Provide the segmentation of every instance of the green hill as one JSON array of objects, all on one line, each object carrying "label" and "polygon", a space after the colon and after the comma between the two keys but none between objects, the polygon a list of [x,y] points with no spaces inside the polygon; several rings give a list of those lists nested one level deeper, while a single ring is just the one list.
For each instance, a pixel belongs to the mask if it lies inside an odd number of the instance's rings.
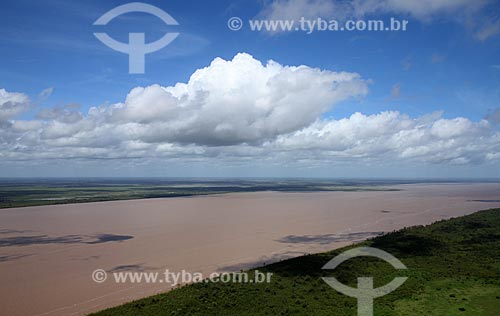
[{"label": "green hill", "polygon": [[[270,284],[214,283],[201,283],[184,286],[167,293],[143,299],[97,313],[93,316],[127,316],[198,315],[202,316],[285,315],[341,316],[357,315],[357,300],[344,296],[328,286],[320,277],[325,276],[335,276],[340,282],[356,287],[358,276],[373,276],[376,287],[387,284],[396,276],[408,276],[407,282],[390,294],[375,300],[374,315],[418,316],[476,315],[495,316],[500,315],[500,208],[476,213],[472,215],[439,222],[425,227],[414,227],[395,232],[349,247],[325,253],[304,256],[261,267],[258,271],[274,273]],[[399,259],[407,266],[409,270],[396,271],[387,263],[375,258],[361,257],[346,262],[333,271],[321,270],[324,264],[343,251],[360,245],[374,247],[387,251]]]}]

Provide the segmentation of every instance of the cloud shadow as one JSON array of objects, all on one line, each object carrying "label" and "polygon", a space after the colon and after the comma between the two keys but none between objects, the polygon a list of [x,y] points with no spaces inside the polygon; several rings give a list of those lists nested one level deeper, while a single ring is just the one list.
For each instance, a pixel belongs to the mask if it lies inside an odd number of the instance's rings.
[{"label": "cloud shadow", "polygon": [[338,234],[309,235],[292,235],[286,236],[276,241],[283,243],[300,244],[320,244],[322,245],[331,243],[344,242],[351,242],[360,241],[382,235],[384,232],[354,232],[356,233]]},{"label": "cloud shadow", "polygon": [[55,237],[51,237],[47,235],[20,236],[0,238],[0,247],[23,246],[39,245],[58,244],[99,244],[111,242],[120,242],[135,238],[132,236],[127,235],[105,234],[99,234],[94,236],[78,235],[70,235]]}]

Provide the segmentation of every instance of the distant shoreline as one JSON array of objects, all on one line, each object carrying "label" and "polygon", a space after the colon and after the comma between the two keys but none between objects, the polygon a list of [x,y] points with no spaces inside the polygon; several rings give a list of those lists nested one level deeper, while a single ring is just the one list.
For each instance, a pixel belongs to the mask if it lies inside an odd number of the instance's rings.
[{"label": "distant shoreline", "polygon": [[61,205],[85,203],[162,198],[190,197],[234,193],[263,192],[354,192],[387,191],[396,191],[400,189],[389,188],[396,183],[388,182],[381,183],[372,181],[334,181],[318,180],[313,182],[305,180],[277,180],[273,181],[255,180],[229,180],[223,181],[207,180],[203,181],[187,180],[155,180],[151,179],[121,180],[90,179],[70,180],[40,180],[31,180],[7,182],[0,182],[0,209],[50,205]]},{"label": "distant shoreline", "polygon": [[289,178],[277,179],[253,178],[207,178],[201,179],[189,178],[52,178],[12,179],[0,178],[0,209],[50,205],[61,205],[102,202],[162,198],[192,197],[233,193],[260,192],[350,192],[393,191],[401,190],[394,186],[411,185],[432,185],[441,184],[445,185],[462,184],[500,183],[500,180],[470,179],[466,180],[450,179],[399,179],[311,179]]}]

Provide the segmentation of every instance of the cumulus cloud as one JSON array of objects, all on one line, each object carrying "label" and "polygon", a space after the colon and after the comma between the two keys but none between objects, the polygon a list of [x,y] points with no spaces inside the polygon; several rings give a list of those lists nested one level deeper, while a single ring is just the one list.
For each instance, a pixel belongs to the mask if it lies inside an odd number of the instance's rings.
[{"label": "cumulus cloud", "polygon": [[367,93],[367,83],[355,73],[325,71],[304,66],[290,67],[271,61],[264,65],[249,54],[239,54],[229,61],[217,58],[208,67],[195,71],[187,83],[179,83],[174,86],[164,87],[157,85],[135,88],[129,94],[124,103],[116,104],[106,110],[96,109],[91,110],[92,115],[103,116],[108,124],[129,124],[138,138],[146,142],[172,142],[214,146],[247,143],[258,143],[284,133],[295,131],[309,125],[321,115],[331,109],[333,105],[350,97],[361,96]]},{"label": "cumulus cloud", "polygon": [[30,107],[30,102],[29,98],[25,94],[9,92],[4,89],[0,89],[0,123],[12,119],[16,117],[25,111]]},{"label": "cumulus cloud", "polygon": [[287,135],[280,136],[274,144],[277,148],[286,149],[308,150],[318,154],[321,160],[330,160],[344,159],[351,160],[356,159],[382,161],[406,160],[431,163],[450,163],[454,164],[477,163],[484,163],[500,151],[500,134],[494,131],[487,121],[473,122],[465,118],[444,119],[437,113],[417,118],[413,118],[395,111],[388,111],[373,115],[365,115],[357,112],[348,118],[337,120],[320,121],[300,131]]},{"label": "cumulus cloud", "polygon": [[57,121],[65,123],[74,123],[84,118],[83,117],[82,113],[78,111],[80,105],[74,104],[70,104],[65,106],[61,107],[46,108],[39,111],[36,117],[42,120],[48,120]]},{"label": "cumulus cloud", "polygon": [[343,161],[350,164],[371,162],[392,163],[396,161],[419,162],[430,164],[478,164],[496,162],[500,159],[500,135],[491,118],[475,122],[465,118],[443,118],[439,112],[416,118],[397,112],[388,111],[373,115],[356,113],[349,117],[340,119],[325,118],[334,105],[346,99],[366,95],[368,82],[355,73],[329,71],[303,66],[285,66],[273,61],[264,64],[247,54],[239,54],[231,60],[216,59],[207,67],[194,72],[188,82],[166,87],[156,85],[134,88],[121,103],[94,107],[84,114],[74,105],[42,110],[33,120],[15,120],[13,111],[2,112],[16,104],[29,104],[27,96],[0,91],[2,116],[8,119],[8,124],[0,124],[0,162],[64,160],[130,160],[147,162],[152,159],[168,162],[179,161],[209,162],[230,165],[241,165],[258,162],[280,165],[302,162],[306,165],[327,165]]}]

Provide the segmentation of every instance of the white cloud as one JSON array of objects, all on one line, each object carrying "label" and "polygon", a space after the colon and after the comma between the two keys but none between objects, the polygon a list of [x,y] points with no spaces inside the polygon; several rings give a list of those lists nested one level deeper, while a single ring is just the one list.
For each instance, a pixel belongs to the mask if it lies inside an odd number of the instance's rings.
[{"label": "white cloud", "polygon": [[442,20],[443,17],[464,25],[473,35],[476,39],[483,41],[500,33],[500,20],[490,17],[490,6],[495,5],[495,0],[421,0],[415,1],[405,0],[282,0],[273,0],[268,2],[257,16],[262,19],[279,20],[297,20],[302,17],[309,19],[322,18],[328,20],[335,19],[340,20],[360,18],[383,14],[395,14],[409,16],[421,21],[429,22],[435,19]]},{"label": "white cloud", "polygon": [[475,12],[485,6],[489,1],[480,0],[476,1],[464,0],[421,0],[417,1],[399,0],[356,0],[352,1],[355,13],[361,16],[376,13],[392,13],[407,14],[419,19],[426,20],[438,14],[453,14],[457,12]]},{"label": "white cloud", "polygon": [[389,111],[374,115],[364,115],[360,113],[354,113],[351,117],[338,120],[319,121],[309,127],[297,132],[287,135],[280,136],[273,146],[283,149],[308,150],[317,154],[320,160],[333,161],[345,159],[349,160],[380,161],[393,162],[399,160],[406,160],[430,163],[482,163],[488,160],[488,155],[497,155],[500,150],[500,134],[494,131],[487,121],[473,122],[465,118],[443,119],[438,115],[434,115],[412,118],[399,112]]},{"label": "white cloud", "polygon": [[495,20],[487,19],[482,23],[478,26],[478,30],[476,31],[475,36],[478,40],[483,41],[484,41],[500,33],[500,17]]},{"label": "white cloud", "polygon": [[421,0],[417,1],[401,0],[353,0],[349,1],[329,0],[273,0],[266,4],[260,14],[262,16],[269,19],[297,19],[301,17],[312,18],[322,17],[326,18],[353,17],[358,17],[380,13],[393,13],[410,15],[418,19],[426,20],[438,14],[473,13],[477,12],[493,1],[489,0],[481,0],[477,1],[463,0]]},{"label": "white cloud", "polygon": [[[92,108],[85,114],[78,112],[78,106],[69,106],[44,110],[34,120],[14,120],[15,115],[8,111],[3,115],[10,120],[0,126],[0,163],[11,163],[31,161],[37,164],[44,161],[77,159],[82,160],[132,160],[147,165],[151,159],[168,163],[179,161],[237,166],[257,163],[284,166],[299,164],[306,166],[327,165],[344,162],[350,165],[371,163],[390,164],[397,162],[415,162],[427,164],[462,164],[479,165],[500,160],[500,135],[491,120],[472,121],[465,118],[444,118],[438,113],[414,118],[398,112],[384,112],[374,115],[356,113],[349,117],[340,119],[325,119],[323,114],[328,111],[337,103],[352,97],[362,96],[367,93],[367,82],[355,73],[327,71],[303,66],[284,66],[271,61],[264,65],[248,54],[239,54],[232,60],[215,59],[208,67],[195,71],[188,82],[166,87],[155,85],[133,89],[122,103]],[[28,96],[0,91],[0,104],[28,104]]]},{"label": "white cloud", "polygon": [[52,94],[54,90],[54,88],[53,87],[49,87],[40,92],[39,96],[38,97],[43,100],[49,98]]},{"label": "white cloud", "polygon": [[8,92],[4,89],[0,89],[0,123],[16,117],[28,109],[30,105],[30,100],[25,94]]},{"label": "white cloud", "polygon": [[139,138],[147,142],[168,142],[191,143],[202,145],[226,145],[244,143],[257,143],[307,126],[337,103],[350,97],[361,96],[367,93],[367,83],[354,73],[324,71],[304,66],[295,67],[283,66],[271,60],[265,66],[248,54],[237,54],[231,62],[218,58],[213,61],[210,66],[196,71],[191,77],[188,83],[180,83],[170,87],[163,87],[156,85],[132,89],[124,103],[116,104],[101,113],[99,109],[93,109],[92,112],[105,117],[107,123],[127,123]]},{"label": "white cloud", "polygon": [[[330,0],[276,0],[269,3],[264,8],[260,14],[261,17],[265,19],[276,20],[280,20],[293,19],[297,20],[302,17],[309,18],[315,18],[325,16],[333,17],[336,16],[340,16],[340,11],[344,10],[338,2]],[[348,11],[350,9],[348,5],[347,7]]]},{"label": "white cloud", "polygon": [[61,107],[46,108],[39,111],[37,118],[44,120],[49,120],[58,121],[66,123],[73,123],[83,119],[83,115],[78,110],[79,106],[75,104],[70,104],[65,106]]}]

